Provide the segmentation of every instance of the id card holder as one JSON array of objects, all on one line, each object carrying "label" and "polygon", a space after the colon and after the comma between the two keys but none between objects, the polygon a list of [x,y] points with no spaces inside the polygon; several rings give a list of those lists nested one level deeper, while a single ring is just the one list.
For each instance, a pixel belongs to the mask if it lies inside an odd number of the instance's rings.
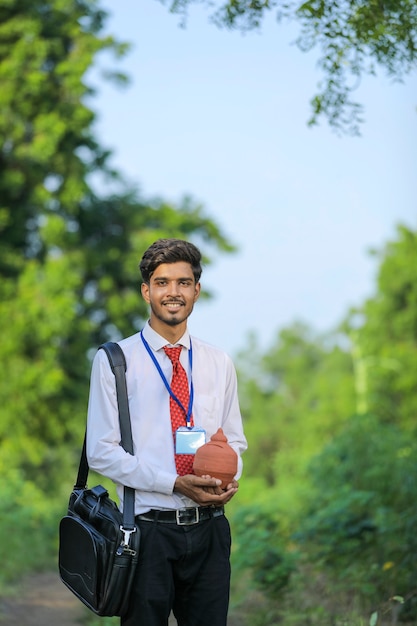
[{"label": "id card holder", "polygon": [[197,427],[190,428],[184,426],[177,428],[175,440],[175,450],[176,454],[194,454],[198,448],[205,444],[206,440],[206,433],[204,429]]}]

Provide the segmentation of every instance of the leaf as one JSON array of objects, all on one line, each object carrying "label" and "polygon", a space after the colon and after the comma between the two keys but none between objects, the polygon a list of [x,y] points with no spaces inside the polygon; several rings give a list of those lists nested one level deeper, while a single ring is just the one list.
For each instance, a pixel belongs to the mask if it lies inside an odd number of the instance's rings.
[{"label": "leaf", "polygon": [[395,601],[401,604],[403,604],[405,601],[403,597],[398,595],[396,595],[392,597],[391,600]]}]

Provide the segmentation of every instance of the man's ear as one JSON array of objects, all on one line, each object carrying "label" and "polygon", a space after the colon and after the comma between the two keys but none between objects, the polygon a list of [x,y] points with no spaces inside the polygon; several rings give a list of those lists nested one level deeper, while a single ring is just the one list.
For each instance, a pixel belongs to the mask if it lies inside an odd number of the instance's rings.
[{"label": "man's ear", "polygon": [[150,303],[149,290],[149,285],[146,283],[144,281],[141,285],[141,292],[142,296],[144,299],[148,304]]},{"label": "man's ear", "polygon": [[199,281],[195,286],[195,291],[194,302],[196,302],[199,297],[201,290],[201,284]]}]

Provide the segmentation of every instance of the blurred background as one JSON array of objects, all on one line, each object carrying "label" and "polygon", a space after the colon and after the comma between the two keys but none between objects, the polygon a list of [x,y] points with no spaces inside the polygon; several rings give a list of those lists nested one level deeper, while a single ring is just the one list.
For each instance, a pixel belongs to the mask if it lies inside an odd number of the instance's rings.
[{"label": "blurred background", "polygon": [[[192,333],[228,351],[237,365],[242,413],[249,444],[239,494],[228,506],[234,535],[231,625],[352,626],[417,623],[415,550],[417,330],[416,95],[417,12],[414,1],[285,4],[219,0],[212,3],[179,1],[5,0],[0,3],[0,321],[3,328],[0,393],[0,621],[12,625],[13,595],[23,580],[36,581],[40,571],[56,575],[57,529],[74,481],[83,437],[91,359],[100,343],[136,333],[148,316],[139,292],[138,262],[144,250],[159,237],[181,237],[199,244],[204,255],[203,294],[189,322]],[[33,626],[32,609],[24,609],[16,623]],[[21,537],[30,537],[31,551],[21,551]],[[93,616],[85,614],[83,623],[94,624]],[[52,620],[45,614],[35,625]]]},{"label": "blurred background", "polygon": [[395,235],[396,223],[417,227],[415,165],[417,158],[416,96],[417,88],[415,73],[400,84],[380,68],[377,77],[365,76],[357,82],[352,96],[364,106],[360,137],[335,132],[324,118],[312,129],[307,123],[311,115],[310,102],[323,75],[318,66],[318,52],[303,53],[295,44],[300,28],[296,22],[278,24],[272,11],[266,13],[260,29],[244,33],[216,27],[209,18],[212,12],[198,4],[190,6],[186,22],[159,2],[137,2],[126,0],[116,5],[110,2],[102,4],[109,11],[108,30],[133,46],[121,65],[132,81],[126,89],[118,90],[96,79],[98,68],[93,72],[98,94],[92,105],[98,114],[97,135],[102,143],[113,150],[112,163],[149,197],[157,196],[177,202],[187,195],[203,205],[239,250],[228,258],[216,258],[203,275],[203,285],[216,296],[210,303],[199,304],[190,322],[193,332],[233,354],[244,344],[246,331],[254,329],[263,348],[267,347],[277,329],[298,317],[325,331],[341,321],[348,307],[359,304],[373,290],[376,265],[368,253]]}]

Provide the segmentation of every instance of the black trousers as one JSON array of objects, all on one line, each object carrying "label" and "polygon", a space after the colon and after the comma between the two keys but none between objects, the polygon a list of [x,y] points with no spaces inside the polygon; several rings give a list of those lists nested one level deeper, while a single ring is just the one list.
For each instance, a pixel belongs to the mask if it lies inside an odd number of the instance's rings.
[{"label": "black trousers", "polygon": [[172,609],[179,626],[226,626],[229,600],[230,580],[230,554],[231,540],[229,523],[225,516],[220,516],[188,526],[182,526],[154,521],[138,521],[141,533],[141,543],[139,560],[134,582],[129,610],[127,614],[121,618],[121,626],[166,626]]}]

